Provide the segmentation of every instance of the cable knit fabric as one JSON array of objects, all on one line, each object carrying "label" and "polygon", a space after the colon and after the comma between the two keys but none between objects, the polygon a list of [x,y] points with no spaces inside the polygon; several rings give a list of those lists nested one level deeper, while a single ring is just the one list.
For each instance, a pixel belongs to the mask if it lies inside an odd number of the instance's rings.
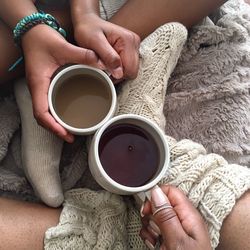
[{"label": "cable knit fabric", "polygon": [[164,131],[165,125],[165,119],[163,115],[163,108],[168,80],[176,64],[184,44],[186,40],[187,32],[183,25],[176,23],[170,23],[159,28],[141,43],[140,50],[141,59],[140,62],[140,68],[138,73],[138,77],[134,80],[126,82],[121,90],[122,93],[118,96],[118,114],[135,113],[154,120]]},{"label": "cable knit fabric", "polygon": [[89,250],[99,250],[108,249],[121,250],[126,249],[127,241],[126,225],[127,217],[126,206],[121,197],[104,191],[95,192],[87,189],[74,190],[70,191],[66,194],[66,199],[63,210],[60,217],[60,224],[55,228],[50,229],[46,232],[45,243],[45,249],[52,250],[65,249],[80,250],[84,249]]}]

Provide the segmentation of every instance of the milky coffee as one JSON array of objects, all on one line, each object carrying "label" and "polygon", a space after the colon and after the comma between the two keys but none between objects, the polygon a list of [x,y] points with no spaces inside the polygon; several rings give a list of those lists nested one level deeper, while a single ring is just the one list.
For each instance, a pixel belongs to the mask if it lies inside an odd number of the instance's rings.
[{"label": "milky coffee", "polygon": [[54,97],[54,107],[56,112],[62,121],[67,124],[73,127],[78,128],[86,128],[91,127],[97,124],[105,118],[110,109],[112,101],[112,97],[110,89],[108,88],[103,79],[92,75],[86,74],[81,74],[77,75],[74,75],[64,80],[62,84],[58,88]]}]

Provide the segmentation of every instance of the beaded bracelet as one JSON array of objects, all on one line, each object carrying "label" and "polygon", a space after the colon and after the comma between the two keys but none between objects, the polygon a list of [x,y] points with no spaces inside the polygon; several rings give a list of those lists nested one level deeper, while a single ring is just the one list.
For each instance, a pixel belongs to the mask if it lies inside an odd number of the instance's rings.
[{"label": "beaded bracelet", "polygon": [[[66,37],[66,33],[65,30],[60,27],[59,23],[52,15],[39,11],[38,13],[34,13],[30,15],[25,17],[19,21],[13,31],[14,39],[15,43],[21,47],[21,39],[24,34],[28,31],[35,26],[39,24],[45,24],[49,26],[59,32],[62,36]],[[20,57],[9,69],[8,71],[12,71],[23,59],[23,57]]]}]

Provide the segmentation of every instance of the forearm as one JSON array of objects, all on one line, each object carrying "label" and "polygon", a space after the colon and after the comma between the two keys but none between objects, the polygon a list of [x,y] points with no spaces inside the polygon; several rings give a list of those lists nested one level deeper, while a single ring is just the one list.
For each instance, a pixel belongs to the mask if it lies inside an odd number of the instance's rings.
[{"label": "forearm", "polygon": [[114,23],[124,27],[136,33],[143,39],[152,32],[158,27],[166,23],[175,21],[184,24],[188,28],[200,21],[204,17],[223,4],[226,0],[157,0],[153,1],[151,0],[128,0],[126,4],[112,17],[110,21]]},{"label": "forearm", "polygon": [[94,14],[99,15],[99,1],[97,0],[70,0],[71,14],[72,22],[74,27],[77,23],[83,22],[82,21],[84,20],[84,16],[88,15],[89,14]]},{"label": "forearm", "polygon": [[36,12],[37,12],[37,10],[34,4],[35,0],[21,0],[23,1],[17,0],[1,0],[0,3],[1,6],[0,11],[0,17],[12,30],[18,22],[24,17]]}]

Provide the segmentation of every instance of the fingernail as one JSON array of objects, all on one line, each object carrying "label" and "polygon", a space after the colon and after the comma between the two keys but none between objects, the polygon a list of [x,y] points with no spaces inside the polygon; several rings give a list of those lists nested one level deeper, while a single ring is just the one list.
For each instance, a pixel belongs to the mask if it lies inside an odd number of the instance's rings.
[{"label": "fingernail", "polygon": [[157,187],[154,187],[151,193],[151,201],[153,206],[158,207],[159,207],[167,203],[170,204],[170,203],[167,197],[163,192],[160,187],[156,186]]},{"label": "fingernail", "polygon": [[155,248],[152,243],[148,240],[146,239],[144,242],[147,247],[151,250],[154,250]]},{"label": "fingernail", "polygon": [[159,228],[153,220],[151,220],[150,219],[149,224],[152,229],[158,236],[161,235],[161,232]]},{"label": "fingernail", "polygon": [[74,141],[74,136],[67,136],[66,142],[67,141],[69,143],[73,143]]},{"label": "fingernail", "polygon": [[147,229],[154,237],[154,238],[158,238],[159,236],[159,234],[155,232],[155,230],[149,225],[148,224]]},{"label": "fingernail", "polygon": [[118,67],[112,71],[112,73],[113,77],[117,79],[121,79],[123,76],[123,71],[122,67]]},{"label": "fingernail", "polygon": [[142,218],[145,216],[143,212],[144,208],[144,203],[143,203],[140,209],[140,214]]}]

